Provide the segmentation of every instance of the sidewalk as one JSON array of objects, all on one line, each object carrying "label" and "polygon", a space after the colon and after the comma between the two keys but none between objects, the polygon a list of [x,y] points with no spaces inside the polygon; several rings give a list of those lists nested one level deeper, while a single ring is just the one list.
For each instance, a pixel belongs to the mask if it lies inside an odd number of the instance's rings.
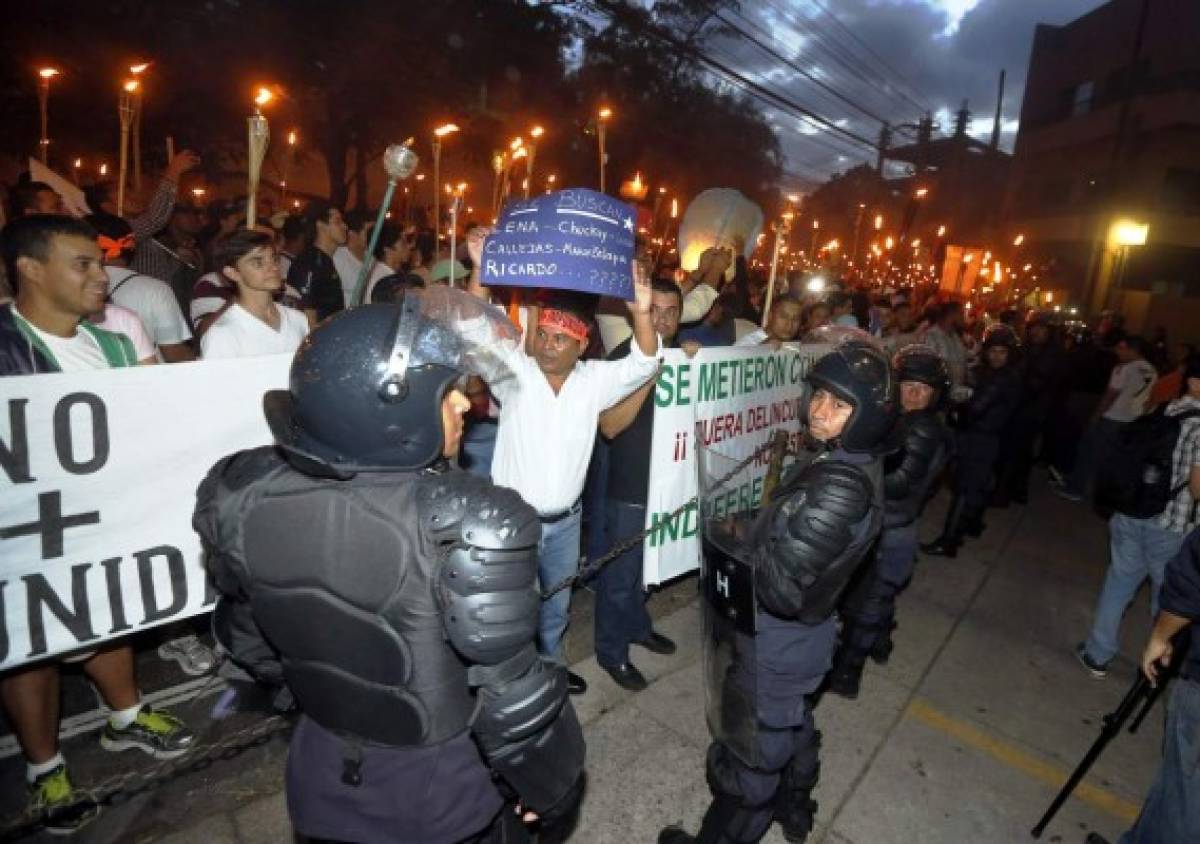
[{"label": "sidewalk", "polygon": [[[1134,678],[1134,659],[1150,626],[1144,593],[1126,618],[1122,654],[1106,682],[1093,681],[1076,663],[1071,648],[1085,634],[1106,563],[1104,524],[1082,507],[1061,501],[1039,486],[1029,507],[988,512],[989,530],[954,560],[924,558],[899,605],[895,652],[889,666],[868,665],[861,697],[853,702],[827,695],[815,714],[823,739],[818,821],[812,844],[949,844],[1024,841],[1055,792],[1097,735],[1101,716],[1116,705]],[[575,699],[588,742],[589,787],[574,842],[654,842],[659,828],[676,822],[695,832],[709,797],[702,766],[709,737],[704,723],[695,578],[688,578],[655,597],[655,607],[671,609],[656,625],[680,645],[677,654],[666,658],[635,648],[634,659],[652,683],[639,695],[623,691],[588,657],[572,666],[591,683],[588,694]],[[239,764],[220,762],[165,789],[110,810],[85,840],[220,844],[292,841],[281,786],[284,743],[276,740]],[[1138,735],[1117,738],[1045,834],[1045,841],[1081,842],[1089,829],[1114,839],[1129,825],[1158,764],[1162,725],[1161,707],[1150,716]],[[581,593],[572,614],[590,627],[590,596]],[[928,514],[922,534],[930,538],[939,528],[940,510]],[[782,843],[777,827],[764,840]]]}]

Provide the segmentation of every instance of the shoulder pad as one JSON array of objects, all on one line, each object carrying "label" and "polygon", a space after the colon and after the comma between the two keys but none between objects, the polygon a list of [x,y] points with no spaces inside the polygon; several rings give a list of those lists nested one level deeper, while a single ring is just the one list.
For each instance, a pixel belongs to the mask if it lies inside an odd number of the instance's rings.
[{"label": "shoulder pad", "polygon": [[806,483],[808,488],[807,507],[825,509],[829,514],[853,522],[866,516],[872,505],[875,495],[872,483],[867,473],[857,465],[839,461],[820,461],[812,465]]},{"label": "shoulder pad", "polygon": [[422,530],[436,541],[445,542],[461,539],[472,547],[493,550],[515,549],[536,546],[540,540],[541,524],[534,509],[523,501],[514,490],[494,485],[490,481],[463,471],[451,471],[443,474],[428,476],[417,492],[418,511]]},{"label": "shoulder pad", "polygon": [[920,412],[910,415],[906,421],[904,444],[905,450],[927,455],[931,454],[939,447],[943,445],[947,435],[944,425],[935,413]]}]

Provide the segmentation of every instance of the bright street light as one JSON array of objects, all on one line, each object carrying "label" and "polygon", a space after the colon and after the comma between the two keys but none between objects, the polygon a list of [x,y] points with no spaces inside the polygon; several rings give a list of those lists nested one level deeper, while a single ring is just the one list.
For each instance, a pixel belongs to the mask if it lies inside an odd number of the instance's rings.
[{"label": "bright street light", "polygon": [[1147,242],[1149,227],[1149,223],[1140,223],[1126,219],[1115,221],[1110,230],[1109,237],[1111,242],[1120,246],[1142,246]]}]

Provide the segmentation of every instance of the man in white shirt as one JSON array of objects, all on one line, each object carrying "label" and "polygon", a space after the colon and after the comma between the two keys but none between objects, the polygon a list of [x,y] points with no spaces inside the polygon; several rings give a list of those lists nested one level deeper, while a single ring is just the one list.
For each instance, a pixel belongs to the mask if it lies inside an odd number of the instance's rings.
[{"label": "man in white shirt", "polygon": [[[19,281],[16,303],[0,307],[0,377],[135,366],[136,354],[129,338],[100,329],[88,322],[87,316],[103,309],[108,284],[95,231],[85,222],[67,216],[38,214],[12,221],[0,235],[6,273]],[[73,787],[58,743],[61,659],[50,658],[0,673],[0,697],[6,718],[25,756],[30,813],[41,820],[52,834],[71,834],[98,814],[96,803]],[[143,704],[135,677],[133,651],[127,640],[117,639],[77,658],[111,712],[100,738],[101,747],[114,751],[137,748],[161,760],[184,754],[195,737],[177,718]],[[9,537],[13,547],[5,553],[17,553],[21,539]],[[42,556],[48,559],[55,552],[42,549]]]},{"label": "man in white shirt", "polygon": [[952,392],[966,385],[967,361],[967,352],[960,335],[964,322],[964,312],[963,303],[956,301],[947,301],[940,306],[936,323],[923,333],[922,341],[932,346],[947,363],[950,375]]},{"label": "man in white shirt", "polygon": [[275,297],[284,284],[271,234],[252,230],[240,230],[219,245],[213,260],[223,277],[237,286],[233,300],[208,328],[201,338],[202,358],[209,359],[294,353],[309,332],[308,320],[302,312],[275,302]]},{"label": "man in white shirt", "polygon": [[166,282],[137,272],[127,267],[135,249],[134,234],[128,222],[113,214],[97,213],[87,219],[97,230],[105,264],[104,269],[108,278],[108,300],[136,312],[165,361],[169,363],[193,360],[195,356],[190,344],[191,331],[171,288]]},{"label": "man in white shirt", "polygon": [[367,250],[374,221],[374,216],[365,211],[355,210],[345,213],[345,221],[347,229],[346,242],[333,252],[333,262],[342,285],[344,298],[347,308],[355,304],[353,297],[357,280],[363,264],[367,257]]},{"label": "man in white shirt", "polygon": [[1150,345],[1141,337],[1129,336],[1117,342],[1114,349],[1119,362],[1113,369],[1106,392],[1094,412],[1081,441],[1074,468],[1064,489],[1055,491],[1062,497],[1079,503],[1088,493],[1098,467],[1114,446],[1117,433],[1121,427],[1144,413],[1147,399],[1157,379],[1157,371],[1146,358]]},{"label": "man in white shirt", "polygon": [[[660,345],[651,320],[651,284],[642,266],[634,262],[635,300],[628,304],[635,340],[627,357],[617,361],[579,360],[589,338],[589,319],[563,297],[548,307],[530,310],[529,352],[500,350],[514,376],[490,385],[501,407],[491,475],[497,484],[515,489],[538,512],[543,524],[539,553],[539,579],[546,590],[576,572],[580,553],[580,500],[601,412],[619,402],[657,372]],[[565,663],[561,644],[569,619],[570,589],[564,589],[542,603],[539,620],[539,651]],[[468,235],[468,247],[473,267],[468,290],[483,299],[489,297],[479,278],[484,240],[491,230],[479,228]],[[583,679],[571,674],[570,684],[573,694],[587,690]]]}]

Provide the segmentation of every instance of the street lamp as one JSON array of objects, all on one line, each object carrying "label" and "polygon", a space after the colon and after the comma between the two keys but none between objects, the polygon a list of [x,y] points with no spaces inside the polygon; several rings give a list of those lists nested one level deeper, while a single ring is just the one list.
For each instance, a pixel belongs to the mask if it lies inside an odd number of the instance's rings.
[{"label": "street lamp", "polygon": [[537,125],[530,130],[530,135],[532,139],[528,146],[528,154],[526,176],[524,184],[524,198],[528,200],[529,196],[530,186],[533,182],[535,161],[537,148],[537,142],[544,133],[543,126]]},{"label": "street lamp", "polygon": [[607,157],[605,151],[606,131],[607,121],[612,117],[613,111],[608,107],[604,106],[599,109],[597,123],[599,163],[599,188],[601,193],[605,193],[605,170]]},{"label": "street lamp", "polygon": [[[139,84],[133,93],[133,106],[134,110],[133,123],[133,160],[134,170],[133,183],[135,191],[141,191],[140,127],[143,95],[143,87]],[[140,78],[150,65],[149,61],[129,66],[133,80],[140,82]]]},{"label": "street lamp", "polygon": [[445,137],[459,131],[459,127],[452,123],[447,123],[435,128],[433,135],[432,147],[433,165],[433,179],[431,184],[433,199],[433,220],[435,239],[440,228],[440,198],[437,186],[440,184],[440,159],[442,142]]},{"label": "street lamp", "polygon": [[1109,232],[1109,242],[1117,246],[1117,266],[1111,292],[1108,298],[1111,304],[1117,292],[1121,290],[1128,259],[1129,247],[1144,246],[1148,240],[1149,223],[1141,223],[1128,219],[1118,219],[1111,226]]},{"label": "street lamp", "polygon": [[123,216],[126,180],[127,180],[129,135],[131,130],[134,112],[133,97],[139,86],[137,79],[128,79],[123,85],[120,92],[118,109],[120,126],[119,149],[117,216]]},{"label": "street lamp", "polygon": [[48,132],[48,99],[51,79],[60,74],[60,71],[52,67],[45,67],[38,70],[39,80],[38,90],[41,124],[41,134],[39,143],[42,163],[48,165],[48,147],[49,143]]}]

